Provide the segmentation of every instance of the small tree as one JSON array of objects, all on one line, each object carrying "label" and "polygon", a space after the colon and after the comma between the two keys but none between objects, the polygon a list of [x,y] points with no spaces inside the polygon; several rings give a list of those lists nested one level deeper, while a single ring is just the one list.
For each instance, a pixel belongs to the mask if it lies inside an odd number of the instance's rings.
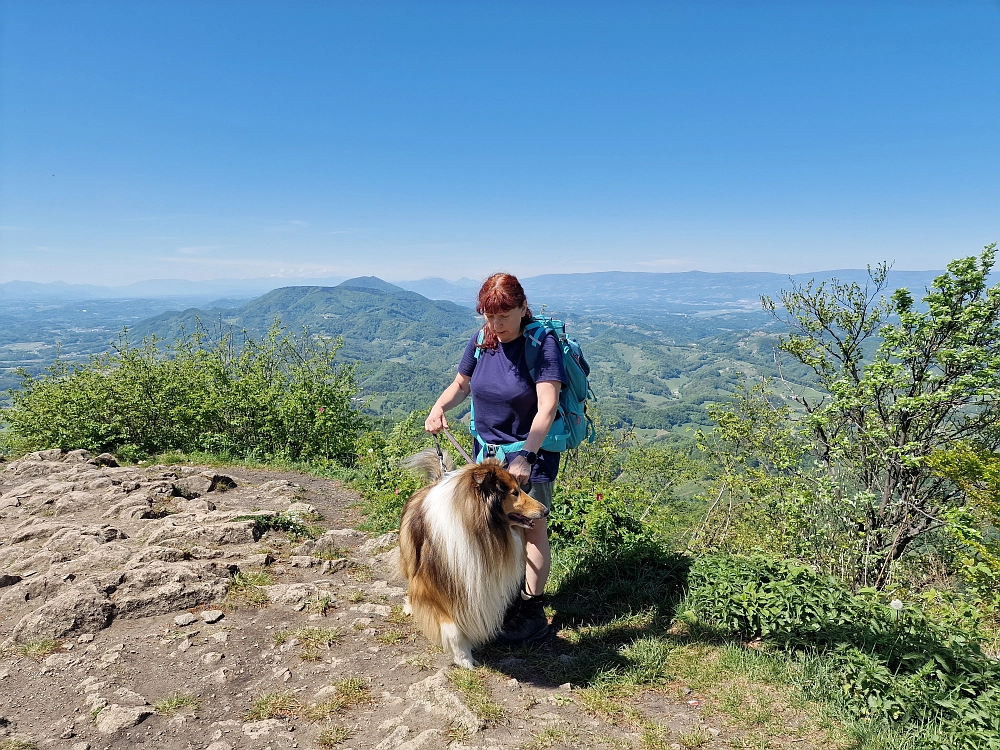
[{"label": "small tree", "polygon": [[987,278],[994,264],[996,243],[987,246],[980,255],[949,262],[946,273],[935,278],[920,307],[906,288],[898,289],[886,300],[887,265],[869,269],[872,285],[845,284],[838,281],[795,285],[780,296],[785,315],[770,297],[761,298],[765,308],[788,326],[790,333],[780,339],[779,348],[813,370],[824,393],[820,399],[793,393],[806,412],[801,426],[812,437],[811,453],[829,477],[840,501],[849,503],[860,539],[857,584],[882,588],[889,582],[892,565],[917,537],[949,524],[949,513],[966,502],[963,487],[929,465],[929,456],[969,439],[993,451],[997,446],[998,398],[1000,394],[1000,287],[988,287]]}]

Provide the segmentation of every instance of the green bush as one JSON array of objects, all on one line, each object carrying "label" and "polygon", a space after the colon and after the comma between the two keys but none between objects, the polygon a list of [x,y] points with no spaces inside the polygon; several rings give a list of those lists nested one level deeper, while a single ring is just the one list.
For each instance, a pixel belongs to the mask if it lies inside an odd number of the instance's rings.
[{"label": "green bush", "polygon": [[[403,506],[410,496],[426,482],[419,475],[402,467],[401,463],[406,458],[433,445],[431,436],[424,431],[423,424],[426,413],[416,411],[387,431],[371,431],[363,435],[358,442],[357,457],[349,483],[364,496],[363,511],[367,517],[364,528],[371,531],[380,532],[398,529]],[[468,433],[458,430],[454,432],[468,452],[471,447]]]},{"label": "green bush", "polygon": [[356,393],[354,366],[335,363],[339,342],[286,333],[277,322],[262,341],[247,339],[238,347],[229,333],[210,344],[203,330],[183,336],[170,346],[150,337],[135,347],[124,333],[112,351],[94,357],[86,367],[58,361],[39,377],[21,371],[22,387],[11,392],[9,407],[2,412],[7,448],[16,453],[49,448],[85,448],[95,452],[110,451],[127,461],[167,451],[204,452],[240,459],[269,460],[349,459],[367,419],[353,406]]},{"label": "green bush", "polygon": [[1000,664],[985,655],[980,646],[976,609],[959,598],[927,593],[915,601],[887,600],[886,596],[869,588],[853,594],[841,581],[793,562],[763,557],[716,554],[696,559],[688,574],[688,592],[679,617],[684,621],[713,628],[723,635],[747,639],[762,638],[807,659],[812,668],[811,695],[837,701],[856,716],[880,719],[895,725],[919,725],[924,748],[1000,748]]}]

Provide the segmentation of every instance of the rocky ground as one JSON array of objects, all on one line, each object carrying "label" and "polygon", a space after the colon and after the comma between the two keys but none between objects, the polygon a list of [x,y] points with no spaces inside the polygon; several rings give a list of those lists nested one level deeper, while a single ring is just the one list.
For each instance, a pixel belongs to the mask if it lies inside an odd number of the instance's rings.
[{"label": "rocky ground", "polygon": [[[476,672],[450,669],[449,660],[417,633],[402,612],[405,590],[395,571],[395,534],[371,538],[357,530],[356,497],[336,482],[299,474],[182,466],[119,467],[112,456],[54,450],[36,453],[0,466],[0,748],[63,748],[103,750],[143,747],[221,750],[331,747],[412,750],[419,748],[636,747],[640,737],[584,713],[573,698],[573,686],[548,684],[532,672],[530,655],[500,655]],[[692,728],[705,748],[725,747],[723,735],[700,721],[697,709],[680,699],[659,701],[658,710],[677,729]],[[572,659],[572,648],[555,639],[541,648],[562,651],[557,658]]]}]

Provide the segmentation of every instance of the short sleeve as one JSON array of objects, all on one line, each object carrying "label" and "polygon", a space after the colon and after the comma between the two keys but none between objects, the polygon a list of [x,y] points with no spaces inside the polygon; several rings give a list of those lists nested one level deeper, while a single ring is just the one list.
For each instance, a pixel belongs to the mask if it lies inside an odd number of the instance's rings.
[{"label": "short sleeve", "polygon": [[469,341],[464,351],[458,367],[458,372],[464,376],[471,377],[475,369],[477,361],[475,357],[475,351],[478,339],[478,331]]},{"label": "short sleeve", "polygon": [[549,334],[543,340],[541,350],[535,370],[535,382],[560,382],[567,386],[567,380],[564,368],[562,354],[557,337],[553,334]]}]

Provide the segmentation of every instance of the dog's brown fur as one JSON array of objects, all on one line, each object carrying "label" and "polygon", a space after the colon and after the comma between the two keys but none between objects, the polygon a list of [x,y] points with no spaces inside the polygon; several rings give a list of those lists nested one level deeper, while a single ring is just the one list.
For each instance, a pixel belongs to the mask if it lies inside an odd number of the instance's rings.
[{"label": "dog's brown fur", "polygon": [[424,635],[451,653],[456,664],[468,667],[475,666],[470,649],[492,639],[499,629],[507,603],[514,597],[525,571],[525,547],[523,529],[549,514],[545,506],[520,489],[515,478],[494,458],[444,475],[435,453],[429,451],[411,458],[410,466],[422,470],[434,482],[415,493],[404,507],[400,533],[400,559],[402,572],[409,582],[409,607]]}]

